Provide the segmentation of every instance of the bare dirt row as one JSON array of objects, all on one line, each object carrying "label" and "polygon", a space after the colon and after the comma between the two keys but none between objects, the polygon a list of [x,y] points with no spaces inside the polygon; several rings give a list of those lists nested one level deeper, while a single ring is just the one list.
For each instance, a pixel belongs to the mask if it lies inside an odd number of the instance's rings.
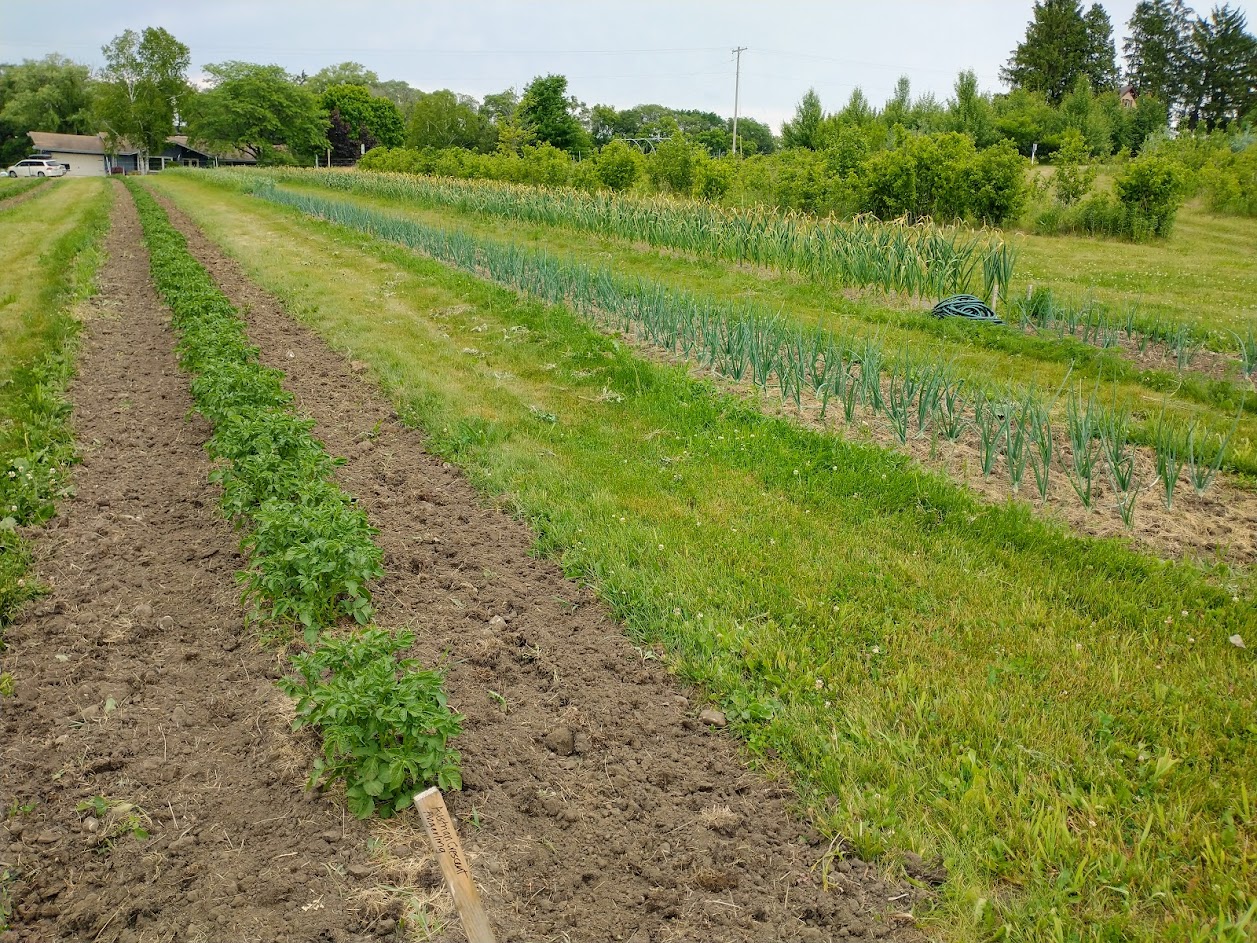
[{"label": "bare dirt row", "polygon": [[800,940],[874,936],[916,937],[904,915],[925,892],[883,883],[873,868],[857,860],[836,860],[826,890],[818,864],[828,846],[790,811],[790,791],[747,770],[732,739],[697,720],[702,704],[632,646],[593,594],[565,579],[557,565],[533,556],[535,536],[524,524],[485,504],[458,470],[425,451],[421,433],[401,425],[391,405],[348,361],[295,321],[166,200],[173,222],[188,236],[190,249],[244,313],[264,361],[285,371],[299,411],[317,420],[316,435],[347,461],[336,477],[377,526],[387,573],[376,595],[378,623],[417,629],[420,658],[447,666],[450,703],[468,717],[458,747],[463,755],[465,791],[448,798],[463,831],[492,918],[504,938],[594,940]]}]

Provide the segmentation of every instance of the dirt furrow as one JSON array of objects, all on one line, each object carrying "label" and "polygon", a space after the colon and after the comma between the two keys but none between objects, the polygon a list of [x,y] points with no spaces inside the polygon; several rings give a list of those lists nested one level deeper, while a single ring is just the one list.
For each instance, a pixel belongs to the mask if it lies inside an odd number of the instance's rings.
[{"label": "dirt furrow", "polygon": [[16,698],[0,700],[0,795],[9,813],[0,824],[0,867],[13,910],[9,941],[128,943],[147,941],[347,941],[374,938],[370,930],[392,930],[393,920],[374,921],[354,899],[368,870],[365,828],[301,789],[304,762],[288,734],[289,702],[272,683],[281,666],[275,654],[259,650],[242,621],[235,579],[237,537],[219,515],[202,445],[209,431],[191,412],[188,378],[177,370],[167,312],[151,287],[138,218],[130,197],[118,186],[99,296],[91,303],[78,377],[70,388],[74,430],[84,456],[73,477],[78,494],[45,529],[33,532],[39,559],[35,574],[53,590],[22,613],[9,631],[2,667],[16,678]]},{"label": "dirt furrow", "polygon": [[288,316],[276,299],[248,280],[236,264],[163,199],[196,256],[246,316],[264,361],[285,371],[301,412],[319,422],[315,432],[334,454],[349,457],[337,478],[369,513],[386,557],[386,576],[376,597],[380,624],[416,628],[423,659],[447,664],[450,702],[468,718],[457,745],[463,754],[466,788],[448,799],[465,836],[493,921],[508,939],[621,940],[815,940],[854,937],[917,938],[906,912],[925,892],[882,882],[873,868],[856,859],[831,861],[826,890],[819,863],[828,849],[806,825],[790,815],[790,791],[747,770],[732,739],[696,719],[702,705],[632,646],[593,594],[566,580],[556,564],[533,557],[534,535],[524,524],[485,504],[458,470],[425,451],[421,434],[402,425],[380,391],[357,375],[362,371]]}]

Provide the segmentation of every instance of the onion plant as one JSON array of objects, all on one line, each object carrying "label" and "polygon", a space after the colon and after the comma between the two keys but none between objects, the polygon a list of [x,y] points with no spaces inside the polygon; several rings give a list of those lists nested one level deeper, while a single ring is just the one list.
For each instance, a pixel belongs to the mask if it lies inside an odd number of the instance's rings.
[{"label": "onion plant", "polygon": [[1099,413],[1094,392],[1084,401],[1077,392],[1069,397],[1066,410],[1067,428],[1072,454],[1071,466],[1067,469],[1070,482],[1084,506],[1090,510],[1093,505],[1093,480],[1097,457],[1096,440],[1098,433]]}]

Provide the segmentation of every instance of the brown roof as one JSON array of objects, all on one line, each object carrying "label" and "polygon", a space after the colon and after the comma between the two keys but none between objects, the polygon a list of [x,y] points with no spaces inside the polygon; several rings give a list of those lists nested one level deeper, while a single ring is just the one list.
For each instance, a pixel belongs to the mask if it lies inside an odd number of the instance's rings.
[{"label": "brown roof", "polygon": [[[36,148],[42,151],[103,155],[107,152],[103,134],[87,135],[66,134],[32,131],[27,133]],[[137,149],[121,141],[115,153],[129,155],[137,153]]]}]

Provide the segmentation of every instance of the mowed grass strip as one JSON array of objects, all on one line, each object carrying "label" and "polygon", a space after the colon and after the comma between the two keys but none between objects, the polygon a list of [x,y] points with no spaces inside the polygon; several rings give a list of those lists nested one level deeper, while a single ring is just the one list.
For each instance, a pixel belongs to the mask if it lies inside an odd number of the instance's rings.
[{"label": "mowed grass strip", "polygon": [[65,185],[0,214],[0,242],[6,257],[0,268],[0,628],[32,590],[25,580],[28,558],[27,545],[14,533],[17,526],[38,523],[52,514],[55,501],[66,494],[69,487],[68,466],[75,456],[63,390],[73,370],[73,342],[79,327],[72,308],[92,290],[93,279],[103,257],[100,248],[107,227],[111,193],[101,180]]},{"label": "mowed grass strip", "polygon": [[1250,585],[1219,586],[1196,570],[1134,554],[1117,543],[1078,539],[1014,507],[984,508],[964,491],[886,451],[852,444],[771,418],[672,367],[648,363],[559,307],[541,306],[404,250],[185,178],[156,181],[256,278],[337,348],[368,363],[407,419],[429,432],[431,445],[533,524],[542,550],[598,589],[649,658],[656,645],[680,676],[704,685],[764,765],[788,772],[817,824],[869,856],[908,850],[943,859],[952,873],[929,925],[948,939],[1085,940],[1244,939],[1251,928],[1257,865],[1251,784],[1257,776],[1257,672],[1252,655],[1227,641],[1257,623]]},{"label": "mowed grass strip", "polygon": [[1047,285],[1069,297],[1091,297],[1118,308],[1134,303],[1151,316],[1200,328],[1205,331],[1244,333],[1257,327],[1257,312],[1253,300],[1257,295],[1257,219],[1211,214],[1196,202],[1181,208],[1169,239],[1138,245],[1110,239],[1024,235],[1019,241],[1018,283]]},{"label": "mowed grass strip", "polygon": [[[780,277],[751,272],[721,260],[679,255],[610,238],[576,233],[553,226],[479,217],[471,212],[400,205],[378,197],[332,190],[286,178],[280,190],[313,194],[447,230],[460,231],[485,242],[513,242],[592,269],[612,268],[617,275],[635,277],[704,297],[737,302],[752,301],[764,310],[808,326],[819,325],[854,338],[876,336],[892,359],[908,352],[918,356],[923,352],[948,363],[978,386],[1005,385],[1021,396],[1032,385],[1042,392],[1070,384],[1131,411],[1136,422],[1135,437],[1142,445],[1154,442],[1154,427],[1163,414],[1184,424],[1199,420],[1220,437],[1234,428],[1226,467],[1257,478],[1257,399],[1234,381],[1210,379],[1187,372],[1180,376],[1170,369],[1143,370],[1118,355],[1075,340],[1026,335],[1017,330],[935,319],[926,312],[893,307],[884,299],[845,295],[833,286],[797,277]],[[1241,406],[1245,409],[1236,425],[1236,416]],[[229,177],[248,179],[237,172]]]},{"label": "mowed grass strip", "polygon": [[11,178],[7,176],[0,176],[0,209],[5,209],[4,201],[17,196],[45,183],[45,179],[33,178]]}]

